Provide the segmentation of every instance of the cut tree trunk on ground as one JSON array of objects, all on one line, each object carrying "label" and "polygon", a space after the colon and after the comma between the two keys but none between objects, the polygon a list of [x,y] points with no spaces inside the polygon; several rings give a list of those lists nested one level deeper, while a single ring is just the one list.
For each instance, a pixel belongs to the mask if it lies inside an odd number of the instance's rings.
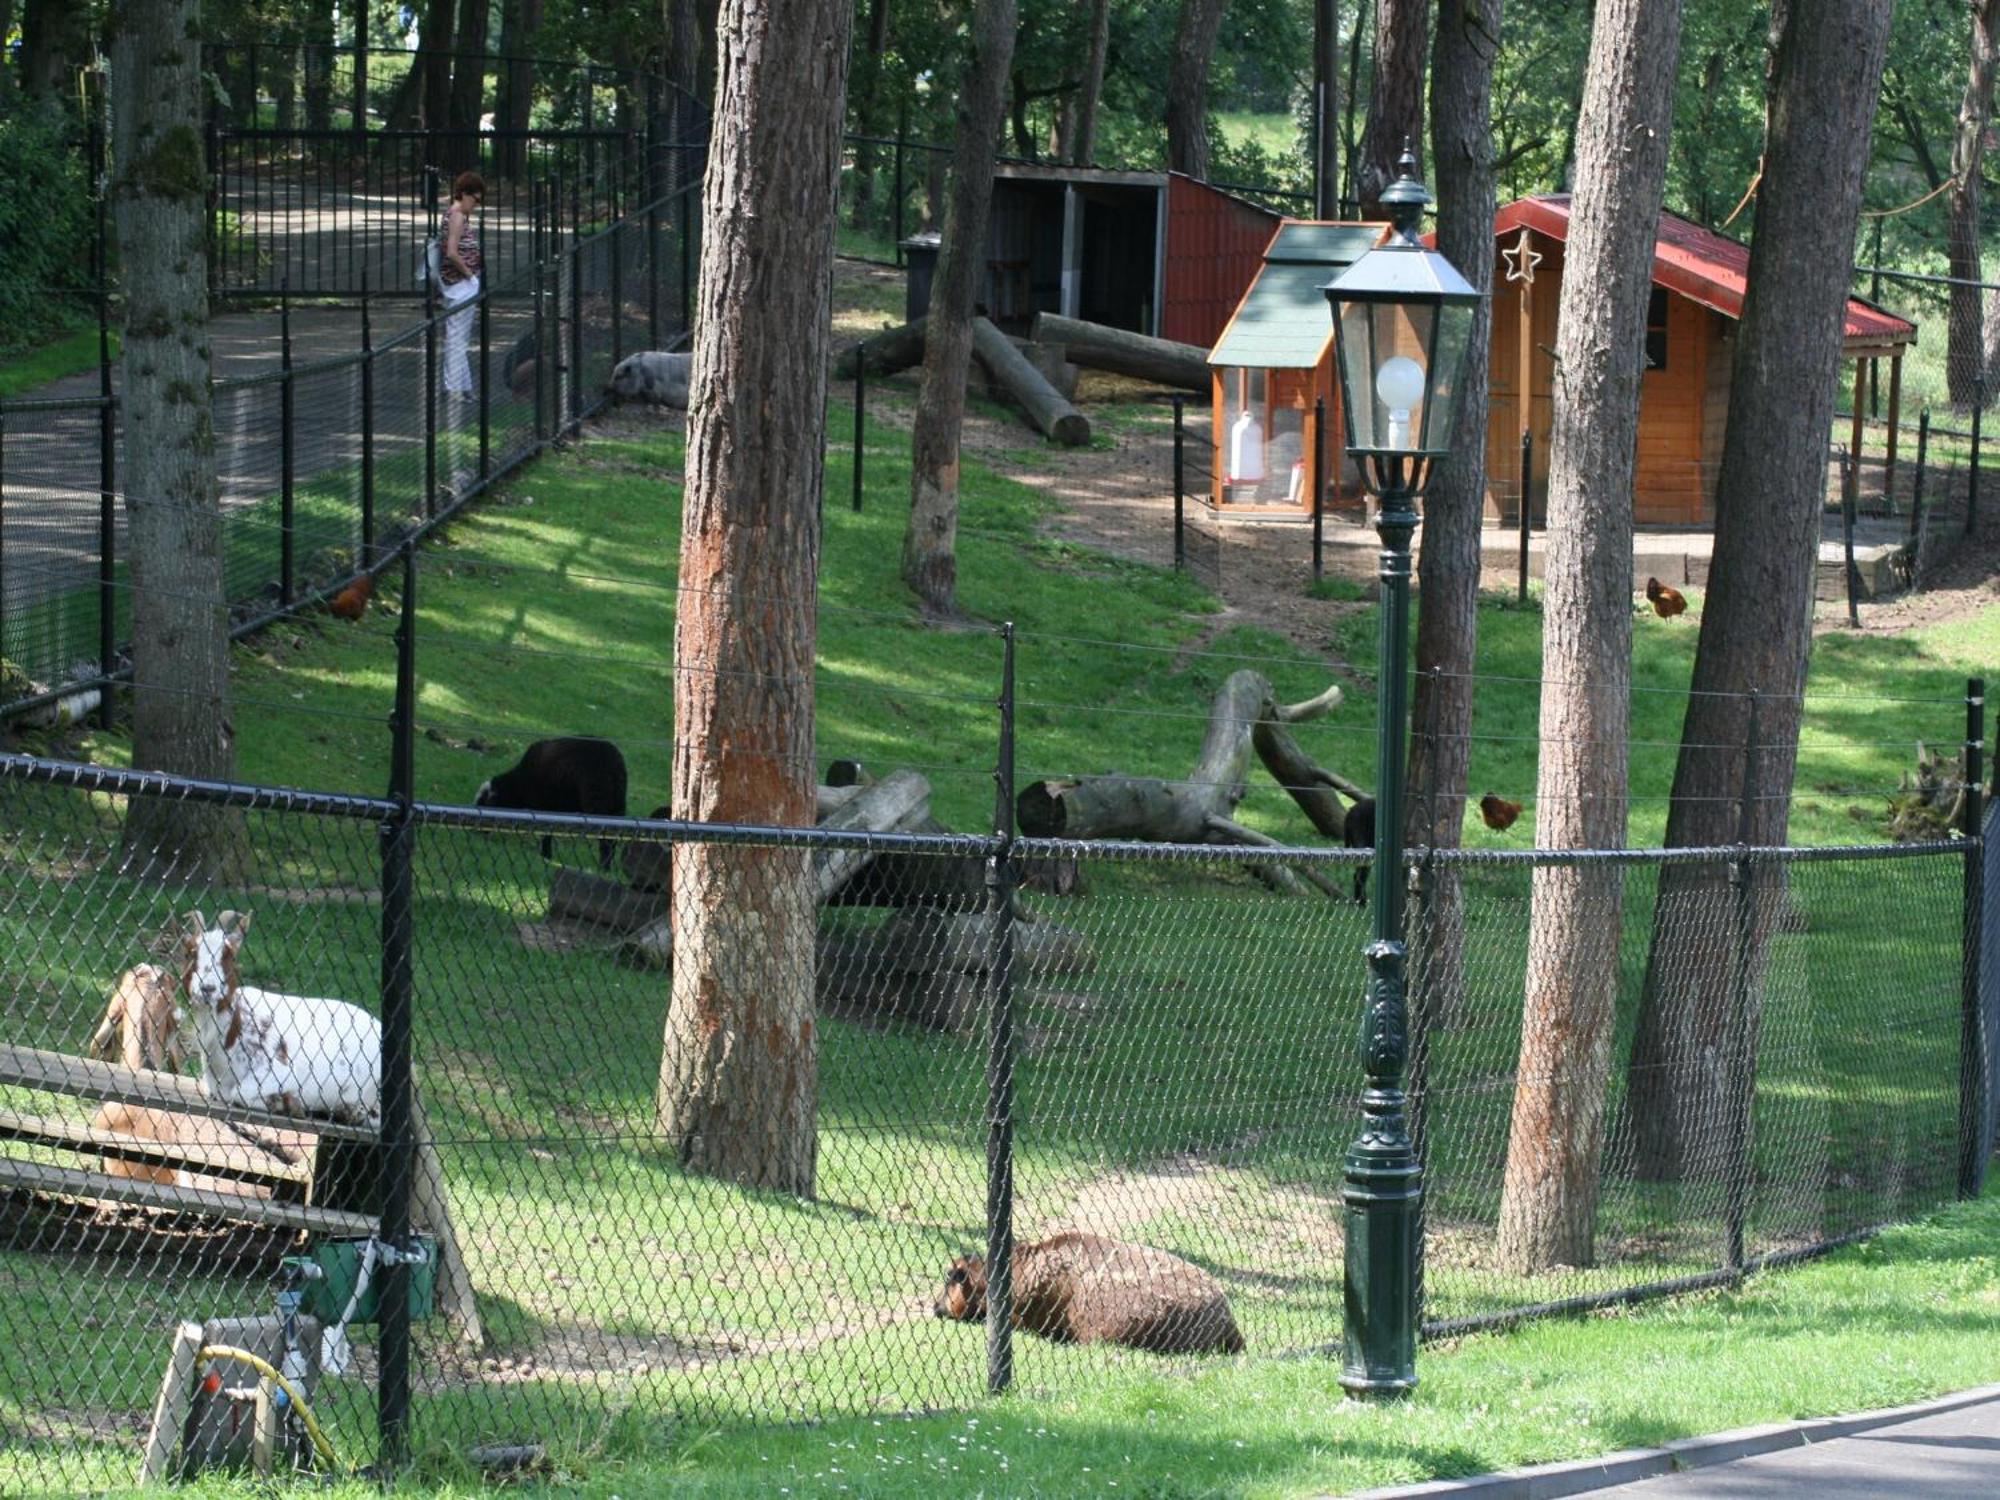
[{"label": "cut tree trunk on ground", "polygon": [[1062,347],[1069,363],[1125,375],[1203,394],[1210,393],[1212,376],[1206,349],[1041,311],[1033,321],[1031,337],[1037,343]]},{"label": "cut tree trunk on ground", "polygon": [[836,361],[835,372],[842,379],[852,379],[860,362],[865,358],[867,372],[870,376],[893,374],[920,364],[924,355],[926,319],[920,317],[913,322],[884,330],[843,351]]},{"label": "cut tree trunk on ground", "polygon": [[[873,939],[830,939],[822,941],[820,987],[821,1002],[862,1020],[903,1019],[933,1031],[968,1036],[977,1032],[985,1013],[993,925],[987,912],[952,913],[914,908],[897,915]],[[1015,919],[1012,926],[1013,972],[1018,983],[1091,973],[1097,963],[1094,949],[1083,933],[1055,924]]]},{"label": "cut tree trunk on ground", "polygon": [[[854,788],[818,825],[825,830],[907,832],[929,820],[929,782],[915,771],[896,771],[882,781]],[[816,904],[823,905],[876,856],[870,849],[814,849],[811,859],[812,894]],[[626,960],[642,967],[670,968],[673,954],[672,917],[670,910],[642,926],[627,939],[622,950]]]},{"label": "cut tree trunk on ground", "polygon": [[973,348],[979,360],[1015,401],[1019,403],[1033,425],[1058,445],[1077,448],[1090,442],[1091,431],[1088,419],[1064,398],[1013,344],[987,318],[979,317],[973,321]]},{"label": "cut tree trunk on ground", "polygon": [[1278,784],[1294,799],[1316,830],[1329,839],[1345,843],[1347,808],[1341,800],[1356,801],[1367,795],[1357,784],[1321,767],[1307,755],[1279,719],[1259,719],[1253,731],[1253,744],[1260,759]]},{"label": "cut tree trunk on ground", "polygon": [[[670,896],[666,891],[639,889],[590,871],[558,866],[551,879],[549,902],[549,920],[581,921],[625,933],[655,921],[665,921],[670,912]],[[659,853],[661,866],[665,866],[668,845],[635,846]]]},{"label": "cut tree trunk on ground", "polygon": [[1230,816],[1247,791],[1246,779],[1256,726],[1265,719],[1289,724],[1320,716],[1339,704],[1342,694],[1337,686],[1297,706],[1276,704],[1271,684],[1261,674],[1245,669],[1228,677],[1212,703],[1204,745],[1196,765],[1184,780],[1116,775],[1033,782],[1017,796],[1017,819],[1026,836],[1075,839],[1117,838],[1172,843],[1241,842],[1231,831]]}]

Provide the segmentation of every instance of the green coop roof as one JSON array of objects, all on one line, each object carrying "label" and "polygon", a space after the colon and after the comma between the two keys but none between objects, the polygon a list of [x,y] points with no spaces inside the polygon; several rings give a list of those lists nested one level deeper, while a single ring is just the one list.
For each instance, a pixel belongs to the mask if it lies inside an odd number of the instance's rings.
[{"label": "green coop roof", "polygon": [[1264,264],[1208,359],[1211,365],[1282,369],[1313,369],[1322,361],[1333,336],[1331,312],[1322,288],[1379,240],[1380,224],[1285,222],[1264,254]]}]

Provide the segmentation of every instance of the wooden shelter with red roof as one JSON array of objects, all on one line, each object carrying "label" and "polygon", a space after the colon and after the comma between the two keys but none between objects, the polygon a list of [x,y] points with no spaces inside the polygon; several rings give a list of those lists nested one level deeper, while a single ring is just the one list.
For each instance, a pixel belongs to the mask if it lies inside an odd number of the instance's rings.
[{"label": "wooden shelter with red roof", "polygon": [[[1747,246],[1671,213],[1662,214],[1654,253],[1635,480],[1635,520],[1643,525],[1711,524],[1726,421],[1736,325],[1742,314],[1749,260]],[[1538,519],[1545,501],[1557,308],[1571,209],[1569,194],[1520,199],[1497,212],[1488,447],[1489,505],[1518,516],[1523,420],[1521,393],[1527,391],[1526,429],[1533,432],[1533,473],[1529,492]],[[1893,475],[1903,353],[1916,340],[1916,326],[1858,299],[1849,299],[1846,318],[1844,356],[1857,362],[1857,379],[1873,360],[1891,360],[1888,471]],[[1851,448],[1859,456],[1861,439],[1858,416]]]}]

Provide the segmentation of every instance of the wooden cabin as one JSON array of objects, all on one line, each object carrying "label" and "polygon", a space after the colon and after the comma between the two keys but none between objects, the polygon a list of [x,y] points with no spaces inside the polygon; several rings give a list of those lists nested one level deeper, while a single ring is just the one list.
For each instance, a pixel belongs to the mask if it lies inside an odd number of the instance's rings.
[{"label": "wooden cabin", "polygon": [[[1736,325],[1741,316],[1749,262],[1749,247],[1671,213],[1662,213],[1656,242],[1648,317],[1634,497],[1635,520],[1640,525],[1701,526],[1712,524],[1727,412]],[[1488,507],[1504,519],[1518,519],[1521,488],[1523,416],[1520,392],[1528,391],[1526,427],[1533,435],[1530,499],[1538,522],[1545,507],[1550,433],[1552,354],[1571,203],[1567,193],[1521,199],[1500,209],[1496,218],[1488,453]],[[1916,339],[1916,326],[1858,299],[1849,299],[1844,352],[1860,368],[1885,357],[1891,362],[1888,466],[1893,473],[1902,355]],[[1858,427],[1851,444],[1860,452]]]},{"label": "wooden cabin", "polygon": [[[1378,241],[1383,224],[1284,220],[1266,246],[1258,270],[1209,355],[1213,378],[1211,503],[1221,510],[1308,517],[1335,490],[1346,462],[1338,397],[1333,322],[1324,287]],[[1324,409],[1327,429],[1322,459],[1323,494],[1311,483],[1317,411]]]},{"label": "wooden cabin", "polygon": [[1002,164],[995,170],[990,215],[987,281],[981,301],[997,326],[1023,334],[1042,311],[1208,348],[1223,326],[1281,216],[1271,210],[1180,173],[1115,171],[1054,165]]}]

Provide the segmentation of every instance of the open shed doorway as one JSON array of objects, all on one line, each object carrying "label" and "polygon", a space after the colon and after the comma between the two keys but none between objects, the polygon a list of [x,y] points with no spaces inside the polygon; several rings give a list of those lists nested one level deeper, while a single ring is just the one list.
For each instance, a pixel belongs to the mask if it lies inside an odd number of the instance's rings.
[{"label": "open shed doorway", "polygon": [[1149,189],[1088,185],[1075,189],[1080,216],[1077,318],[1115,328],[1149,334],[1155,333],[1155,290],[1158,259],[1160,193]]}]

